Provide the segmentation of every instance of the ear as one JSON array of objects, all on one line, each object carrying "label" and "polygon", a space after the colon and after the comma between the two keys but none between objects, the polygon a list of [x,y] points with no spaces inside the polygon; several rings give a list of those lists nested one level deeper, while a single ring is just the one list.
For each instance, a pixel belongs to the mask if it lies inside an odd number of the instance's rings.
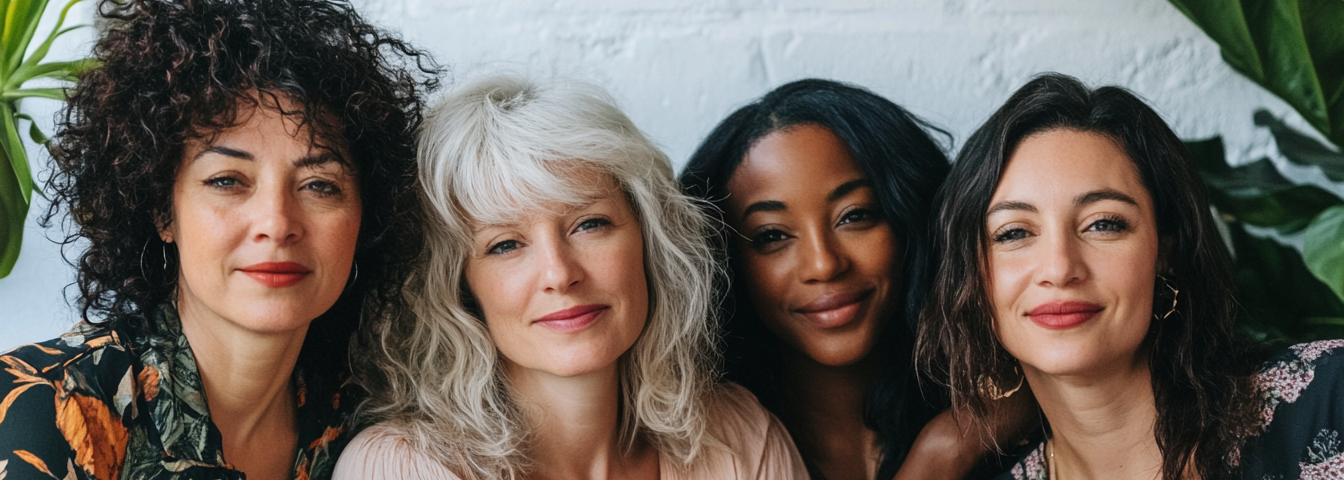
[{"label": "ear", "polygon": [[154,216],[154,222],[159,238],[166,243],[174,243],[173,235],[172,220],[170,216],[161,212],[156,212]]}]

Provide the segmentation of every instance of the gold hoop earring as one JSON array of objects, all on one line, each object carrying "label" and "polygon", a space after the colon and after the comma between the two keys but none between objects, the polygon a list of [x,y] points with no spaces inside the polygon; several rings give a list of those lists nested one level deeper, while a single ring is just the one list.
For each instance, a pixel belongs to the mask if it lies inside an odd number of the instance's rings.
[{"label": "gold hoop earring", "polygon": [[994,400],[999,400],[1010,397],[1019,390],[1020,390],[1024,383],[1025,377],[1021,372],[1020,368],[1015,366],[1013,371],[1019,378],[1017,384],[1011,390],[1004,391],[998,386],[991,376],[982,376],[979,383],[982,395],[986,396]]},{"label": "gold hoop earring", "polygon": [[1176,312],[1179,299],[1179,290],[1172,281],[1165,276],[1160,274],[1156,276],[1160,282],[1156,287],[1155,299],[1160,298],[1164,298],[1168,296],[1168,291],[1171,299],[1171,305],[1166,313],[1159,315],[1155,311],[1153,315],[1155,320],[1164,320]]}]

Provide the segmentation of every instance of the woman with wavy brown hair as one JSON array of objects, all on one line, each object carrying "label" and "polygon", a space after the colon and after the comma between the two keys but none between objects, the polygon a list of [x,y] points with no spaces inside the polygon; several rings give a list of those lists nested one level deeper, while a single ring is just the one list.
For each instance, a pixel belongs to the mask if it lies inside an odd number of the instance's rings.
[{"label": "woman with wavy brown hair", "polygon": [[54,141],[57,170],[51,182],[55,202],[46,220],[70,222],[69,246],[87,247],[78,255],[78,305],[83,321],[58,339],[19,347],[0,357],[0,478],[304,478],[327,478],[350,433],[348,418],[357,400],[346,387],[349,339],[362,318],[394,316],[403,309],[400,287],[422,243],[415,182],[414,133],[421,120],[421,94],[434,86],[432,60],[394,37],[366,23],[343,1],[136,0],[101,4],[109,28],[94,50],[101,65],[78,80]]},{"label": "woman with wavy brown hair", "polygon": [[939,248],[939,267],[923,313],[917,358],[942,358],[925,364],[931,375],[949,380],[954,405],[981,426],[994,418],[994,407],[1021,385],[1028,385],[1045,419],[1046,435],[1023,448],[1019,462],[1002,479],[1339,478],[1344,461],[1338,438],[1344,427],[1344,340],[1305,343],[1265,355],[1234,335],[1235,300],[1230,255],[1214,223],[1201,180],[1185,147],[1158,114],[1135,95],[1117,86],[1090,89],[1071,77],[1047,73],[1024,85],[969,138],[938,197],[936,243]]}]

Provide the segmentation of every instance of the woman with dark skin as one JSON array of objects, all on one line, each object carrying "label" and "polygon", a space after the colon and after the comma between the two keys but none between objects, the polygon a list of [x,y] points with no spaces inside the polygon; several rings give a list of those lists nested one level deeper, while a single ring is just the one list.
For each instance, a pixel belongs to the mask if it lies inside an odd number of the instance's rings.
[{"label": "woman with dark skin", "polygon": [[927,222],[933,196],[949,168],[946,156],[928,132],[940,132],[889,101],[859,87],[814,78],[786,84],[727,117],[694,153],[680,178],[685,192],[709,201],[707,212],[727,225],[718,241],[733,278],[725,308],[727,378],[751,389],[787,426],[815,479],[844,479],[903,478],[960,478],[972,468],[983,449],[975,438],[963,438],[948,415],[929,423],[946,404],[937,392],[921,389],[912,362],[913,327],[926,290],[930,253]]},{"label": "woman with dark skin", "polygon": [[338,1],[140,0],[100,5],[109,27],[94,49],[101,65],[79,79],[54,141],[57,171],[51,181],[54,203],[46,221],[70,221],[68,244],[88,245],[77,258],[80,323],[57,340],[22,346],[0,356],[0,478],[48,478],[330,478],[335,459],[351,436],[349,417],[359,396],[346,386],[349,342],[361,319],[395,316],[403,309],[400,287],[421,245],[413,141],[421,116],[421,94],[434,86],[432,63],[421,53],[364,22],[347,4]]}]

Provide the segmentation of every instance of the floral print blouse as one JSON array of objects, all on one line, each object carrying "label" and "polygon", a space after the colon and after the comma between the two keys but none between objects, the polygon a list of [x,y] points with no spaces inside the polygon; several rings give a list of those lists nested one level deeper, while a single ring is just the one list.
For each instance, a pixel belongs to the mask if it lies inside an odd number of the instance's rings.
[{"label": "floral print blouse", "polygon": [[[223,455],[221,434],[212,422],[196,363],[173,306],[164,306],[154,310],[140,325],[149,325],[148,332],[128,321],[97,325],[81,323],[55,340],[21,346],[0,356],[0,480],[53,479],[145,479],[244,480],[244,474],[232,468]],[[342,398],[339,386],[320,393],[316,387],[340,383],[306,375],[297,367],[293,376],[297,397],[299,430],[292,477],[299,480],[330,478],[338,451],[348,442],[347,421],[355,402]]]},{"label": "floral print blouse", "polygon": [[[1259,434],[1250,438],[1240,450],[1231,454],[1228,461],[1241,468],[1241,478],[1249,480],[1319,480],[1344,478],[1344,439],[1340,436],[1344,428],[1344,340],[1329,340],[1296,345],[1272,354],[1255,379],[1262,408]],[[997,478],[1003,480],[1048,480],[1044,441],[1025,448],[1014,467]]]}]

